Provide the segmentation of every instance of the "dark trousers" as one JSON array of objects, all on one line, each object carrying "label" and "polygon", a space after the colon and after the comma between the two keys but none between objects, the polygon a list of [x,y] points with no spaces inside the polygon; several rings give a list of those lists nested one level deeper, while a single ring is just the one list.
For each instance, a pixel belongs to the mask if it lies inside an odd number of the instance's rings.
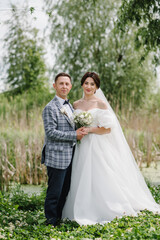
[{"label": "dark trousers", "polygon": [[60,219],[61,219],[62,214],[62,210],[64,206],[69,190],[70,186],[71,174],[71,168],[72,164],[71,163],[67,169],[56,169],[51,167],[47,167],[48,181],[48,185],[46,197],[45,202],[45,215],[47,219],[47,222],[53,225],[56,225],[57,220]]}]

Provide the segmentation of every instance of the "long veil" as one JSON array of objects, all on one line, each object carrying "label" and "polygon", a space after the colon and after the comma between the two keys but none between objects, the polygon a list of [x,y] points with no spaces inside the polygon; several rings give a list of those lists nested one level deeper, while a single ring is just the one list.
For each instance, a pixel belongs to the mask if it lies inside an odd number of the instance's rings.
[{"label": "long veil", "polygon": [[[100,88],[96,91],[95,96],[98,98],[104,101],[107,105],[108,109],[112,115],[115,121],[116,125],[116,127],[112,129],[110,134],[108,134],[109,140],[114,149],[115,155],[115,162],[113,163],[114,169],[114,170],[119,177],[119,184],[125,185],[124,184],[124,180],[126,186],[131,194],[132,196],[132,193],[137,193],[138,191],[138,196],[136,196],[133,199],[134,202],[136,197],[137,202],[142,203],[142,209],[143,209],[145,205],[145,208],[154,212],[156,212],[160,213],[160,205],[157,204],[153,198],[141,173],[139,169],[132,153],[123,133],[122,129],[116,115],[110,105],[103,93],[101,89]],[[140,204],[137,204],[137,208],[139,208],[138,205]],[[107,145],[106,148],[107,150]]]}]

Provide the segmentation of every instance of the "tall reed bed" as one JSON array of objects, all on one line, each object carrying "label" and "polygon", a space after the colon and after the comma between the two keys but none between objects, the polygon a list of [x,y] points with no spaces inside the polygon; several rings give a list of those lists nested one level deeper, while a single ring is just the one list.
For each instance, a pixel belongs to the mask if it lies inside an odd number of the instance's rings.
[{"label": "tall reed bed", "polygon": [[156,168],[156,166],[158,161],[160,161],[160,118],[159,113],[149,114],[146,112],[141,110],[140,112],[135,111],[130,114],[130,116],[123,116],[121,120],[121,124],[122,124],[125,135],[139,167],[143,167],[144,166],[149,167],[151,163],[154,163]]},{"label": "tall reed bed", "polygon": [[[44,139],[44,134],[42,118],[41,116],[43,108],[49,100],[51,100],[54,94],[52,94],[39,100],[34,94],[31,99],[26,96],[21,97],[17,96],[15,99],[8,99],[5,97],[0,98],[0,181],[2,190],[12,180],[24,184],[39,184],[47,181],[45,167],[41,165],[41,151]],[[129,144],[138,164],[141,168],[145,163],[148,167],[151,162],[157,162],[160,158],[160,119],[158,113],[149,114],[148,111],[122,111],[118,116]]]},{"label": "tall reed bed", "polygon": [[46,181],[46,174],[45,167],[41,165],[41,151],[44,139],[44,134],[42,118],[41,116],[43,108],[48,101],[52,99],[53,94],[48,94],[46,93],[41,95],[34,93],[21,96],[17,96],[14,98],[10,97],[9,100],[2,95],[0,99],[0,165],[0,189],[2,190],[8,185],[11,180],[21,183],[28,184],[39,184]]}]

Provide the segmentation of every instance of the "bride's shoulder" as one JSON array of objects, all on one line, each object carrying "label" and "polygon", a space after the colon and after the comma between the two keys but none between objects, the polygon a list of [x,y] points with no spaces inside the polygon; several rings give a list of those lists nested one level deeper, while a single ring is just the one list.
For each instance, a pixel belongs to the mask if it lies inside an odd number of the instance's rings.
[{"label": "bride's shoulder", "polygon": [[106,110],[107,108],[107,104],[102,100],[97,98],[97,105],[99,109]]},{"label": "bride's shoulder", "polygon": [[80,104],[82,103],[82,99],[80,99],[76,101],[73,103],[73,108],[76,109],[77,109]]}]

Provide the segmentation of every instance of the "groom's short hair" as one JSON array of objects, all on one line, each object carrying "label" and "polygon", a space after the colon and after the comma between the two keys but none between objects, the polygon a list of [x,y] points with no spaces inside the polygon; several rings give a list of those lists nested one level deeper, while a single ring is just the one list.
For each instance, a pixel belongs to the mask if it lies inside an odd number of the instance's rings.
[{"label": "groom's short hair", "polygon": [[68,77],[70,80],[71,82],[71,76],[69,74],[62,72],[58,74],[57,74],[55,78],[55,82],[54,80],[55,84],[56,82],[57,81],[59,77],[64,76]]}]

